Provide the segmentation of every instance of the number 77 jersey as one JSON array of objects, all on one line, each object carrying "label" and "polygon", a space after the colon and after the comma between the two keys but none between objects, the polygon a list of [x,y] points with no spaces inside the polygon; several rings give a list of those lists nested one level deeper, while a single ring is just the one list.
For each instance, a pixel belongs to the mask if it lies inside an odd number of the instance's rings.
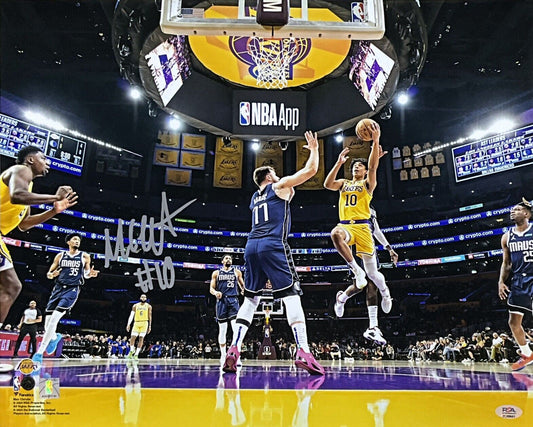
[{"label": "number 77 jersey", "polygon": [[339,221],[356,220],[367,220],[371,217],[370,208],[370,203],[372,199],[372,195],[368,192],[365,180],[354,181],[350,180],[345,180],[339,192],[339,200],[338,204],[339,208]]},{"label": "number 77 jersey", "polygon": [[252,212],[252,228],[248,238],[250,239],[269,238],[276,240],[286,242],[291,225],[290,202],[278,197],[272,187],[272,184],[268,184],[263,190],[256,191],[252,197],[251,202],[249,207]]}]

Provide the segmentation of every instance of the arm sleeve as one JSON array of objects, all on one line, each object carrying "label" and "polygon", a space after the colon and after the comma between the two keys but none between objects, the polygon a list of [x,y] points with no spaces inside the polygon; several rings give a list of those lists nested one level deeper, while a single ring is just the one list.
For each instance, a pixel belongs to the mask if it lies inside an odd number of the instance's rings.
[{"label": "arm sleeve", "polygon": [[373,235],[378,242],[385,247],[390,246],[390,244],[381,230],[377,221],[377,218],[373,215],[371,219],[372,221],[374,229],[373,234]]},{"label": "arm sleeve", "polygon": [[134,311],[131,311],[130,314],[127,325],[130,325],[134,318],[134,313],[135,315]]}]

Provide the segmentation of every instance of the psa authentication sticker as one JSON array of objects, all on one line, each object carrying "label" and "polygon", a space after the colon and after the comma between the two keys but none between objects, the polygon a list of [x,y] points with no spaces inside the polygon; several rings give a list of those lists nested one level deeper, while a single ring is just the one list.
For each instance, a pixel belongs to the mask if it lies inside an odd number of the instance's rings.
[{"label": "psa authentication sticker", "polygon": [[522,409],[516,406],[512,405],[503,405],[496,408],[496,414],[500,417],[506,419],[514,419],[519,418],[522,414],[523,413]]}]

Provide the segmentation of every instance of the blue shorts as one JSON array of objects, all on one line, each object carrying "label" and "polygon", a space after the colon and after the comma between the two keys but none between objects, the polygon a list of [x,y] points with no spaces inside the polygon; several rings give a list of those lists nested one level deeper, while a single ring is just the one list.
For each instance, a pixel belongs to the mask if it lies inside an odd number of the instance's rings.
[{"label": "blue shorts", "polygon": [[274,241],[266,239],[249,239],[246,245],[244,257],[246,270],[245,275],[245,296],[252,297],[260,295],[266,284],[267,280],[270,280],[274,297],[279,298],[290,295],[302,295],[298,274],[295,269],[294,263],[289,245],[278,240]]},{"label": "blue shorts", "polygon": [[239,308],[239,301],[237,296],[224,296],[219,300],[217,300],[216,307],[216,318],[219,323],[227,322],[232,320],[236,318]]},{"label": "blue shorts", "polygon": [[78,298],[80,291],[80,286],[69,286],[60,284],[56,282],[56,284],[53,289],[46,308],[46,312],[50,312],[55,311],[65,312],[71,309],[74,305]]},{"label": "blue shorts", "polygon": [[533,313],[533,277],[529,276],[513,278],[511,282],[510,291],[508,301],[509,311],[520,312],[525,314],[528,311]]}]

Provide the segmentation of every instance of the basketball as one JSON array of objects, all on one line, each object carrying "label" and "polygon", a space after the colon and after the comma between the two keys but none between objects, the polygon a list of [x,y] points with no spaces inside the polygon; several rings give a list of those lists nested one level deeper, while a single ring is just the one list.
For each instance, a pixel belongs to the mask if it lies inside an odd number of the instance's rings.
[{"label": "basketball", "polygon": [[360,120],[357,124],[355,129],[357,137],[364,141],[368,141],[372,140],[372,134],[371,125],[376,124],[379,128],[379,125],[375,121],[371,119],[366,118],[361,120]]}]

